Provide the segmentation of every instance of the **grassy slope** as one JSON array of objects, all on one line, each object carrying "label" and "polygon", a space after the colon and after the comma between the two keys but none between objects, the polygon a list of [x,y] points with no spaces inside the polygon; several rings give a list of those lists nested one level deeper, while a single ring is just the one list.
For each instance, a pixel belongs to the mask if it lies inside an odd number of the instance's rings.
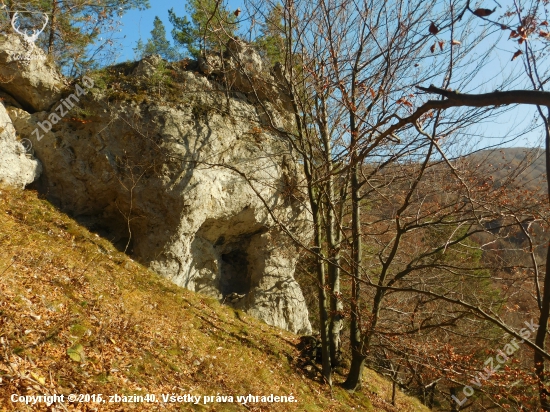
[{"label": "grassy slope", "polygon": [[[363,411],[377,410],[425,411],[418,402],[399,393],[397,407],[393,408],[387,401],[391,395],[390,383],[368,370],[364,392],[351,395],[336,387],[331,398],[329,391],[295,366],[297,336],[274,328],[208,298],[180,288],[157,276],[118,251],[107,241],[92,234],[33,193],[1,189],[0,194],[0,410],[48,410],[45,405],[30,407],[11,403],[9,395],[86,393],[119,394],[153,394],[234,395],[294,395],[299,402],[291,404],[251,404],[246,408],[236,403],[193,406],[185,403],[136,405],[128,404],[65,404],[66,410],[206,410],[227,411],[238,410]],[[67,354],[72,347],[73,360]]]}]

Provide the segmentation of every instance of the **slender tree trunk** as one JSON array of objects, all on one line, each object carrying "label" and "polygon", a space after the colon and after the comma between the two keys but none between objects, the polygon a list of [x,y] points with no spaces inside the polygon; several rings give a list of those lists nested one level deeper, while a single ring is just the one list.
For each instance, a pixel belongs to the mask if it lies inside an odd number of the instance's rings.
[{"label": "slender tree trunk", "polygon": [[[538,323],[539,327],[535,339],[535,344],[542,349],[545,350],[545,345],[546,335],[548,331],[548,324],[550,309],[550,271],[547,269],[550,268],[550,248],[548,246],[546,260],[546,272],[544,282],[544,286],[542,302],[542,307]],[[550,411],[550,393],[546,387],[546,383],[548,379],[546,375],[545,361],[543,356],[539,352],[535,350],[534,355],[534,360],[535,370],[538,380],[540,401],[542,410],[546,411]]]},{"label": "slender tree trunk", "polygon": [[[356,135],[352,130],[352,163],[351,180],[352,214],[352,257],[353,271],[351,302],[351,316],[350,335],[352,358],[350,370],[346,380],[343,385],[347,390],[354,391],[360,388],[366,357],[363,351],[364,349],[361,327],[360,301],[361,295],[360,284],[362,260],[361,222],[360,203],[360,194],[359,171],[360,165],[357,160]],[[354,125],[354,116],[352,116],[352,128]]]},{"label": "slender tree trunk", "polygon": [[428,408],[432,409],[434,404],[435,391],[436,389],[437,383],[433,383],[430,387],[428,402],[427,404]]},{"label": "slender tree trunk", "polygon": [[11,21],[15,12],[14,9],[13,0],[9,0],[7,3],[8,13],[10,21]]},{"label": "slender tree trunk", "polygon": [[51,55],[53,54],[54,50],[55,33],[57,24],[58,2],[58,0],[53,0],[52,5],[52,10],[50,20],[50,29],[48,43],[48,54]]},{"label": "slender tree trunk", "polygon": [[325,268],[323,259],[321,258],[322,252],[321,222],[319,205],[311,184],[309,184],[309,195],[313,213],[314,235],[314,250],[316,254],[316,266],[318,285],[319,315],[320,315],[319,324],[322,348],[322,365],[323,377],[326,383],[332,386],[329,335],[328,303],[327,299],[325,273]]},{"label": "slender tree trunk", "polygon": [[392,373],[392,400],[391,402],[394,407],[396,404],[396,396],[397,384],[398,374],[400,367],[399,365],[396,370],[396,368],[395,368],[391,362],[390,362]]},{"label": "slender tree trunk", "polygon": [[[330,301],[330,310],[331,314],[330,323],[330,351],[332,368],[338,366],[341,361],[341,331],[343,327],[343,304],[340,298],[340,274],[338,266],[340,258],[339,248],[340,238],[338,232],[335,237],[334,234],[329,240],[329,263],[328,272],[331,292]],[[330,230],[334,230],[333,226]]]},{"label": "slender tree trunk", "polygon": [[351,84],[350,101],[348,102],[350,138],[351,190],[352,216],[352,272],[351,313],[350,338],[352,357],[350,369],[346,380],[343,385],[348,391],[354,391],[360,388],[366,357],[365,348],[369,348],[364,341],[361,326],[361,290],[360,285],[362,262],[361,214],[360,207],[361,196],[360,192],[361,188],[360,178],[362,163],[359,156],[360,129],[356,112],[357,102],[357,75],[359,71],[359,64],[363,48],[363,42],[358,48],[351,78]]},{"label": "slender tree trunk", "polygon": [[396,392],[396,381],[394,380],[392,380],[392,398],[391,403],[394,407],[395,406]]},{"label": "slender tree trunk", "polygon": [[324,266],[324,262],[319,258],[317,267],[319,286],[319,299],[320,321],[320,330],[322,346],[322,365],[323,377],[326,383],[330,386],[332,386],[330,347],[329,340],[329,326],[327,306],[327,299],[324,279],[325,277]]},{"label": "slender tree trunk", "polygon": [[324,262],[322,258],[321,212],[315,189],[314,172],[314,168],[311,161],[312,157],[312,152],[307,150],[308,142],[306,129],[300,115],[301,111],[298,107],[298,99],[294,92],[293,82],[294,78],[293,69],[293,56],[290,52],[293,43],[292,39],[293,27],[293,4],[285,4],[284,13],[287,33],[286,64],[289,74],[289,78],[287,81],[287,91],[292,101],[293,111],[298,133],[297,143],[303,155],[303,167],[306,178],[308,195],[313,216],[314,234],[314,245],[313,249],[316,254],[316,268],[318,283],[319,317],[319,326],[321,338],[322,352],[322,369],[323,377],[326,383],[332,386],[330,354],[328,335],[328,311]]},{"label": "slender tree trunk", "polygon": [[362,379],[366,357],[361,353],[360,349],[357,349],[357,345],[358,344],[354,343],[355,346],[352,350],[352,357],[351,366],[347,376],[347,378],[343,385],[344,388],[350,391],[355,391],[361,389]]},{"label": "slender tree trunk", "polygon": [[[546,337],[548,330],[548,322],[550,315],[550,243],[547,248],[546,265],[546,269],[544,281],[544,285],[540,315],[538,323],[539,327],[536,334],[535,340],[535,344],[539,347],[544,350],[545,346]],[[534,357],[535,372],[539,381],[539,396],[542,410],[546,411],[550,411],[550,393],[545,385],[548,379],[546,375],[545,361],[543,356],[539,352],[535,350]],[[548,199],[550,203],[550,126],[547,121],[550,117],[550,107],[548,116],[542,116],[546,126],[545,147],[546,172],[548,195]]]},{"label": "slender tree trunk", "polygon": [[340,257],[339,246],[341,239],[340,231],[336,229],[335,220],[335,207],[334,182],[332,162],[332,147],[328,125],[326,102],[325,95],[318,96],[319,116],[317,121],[323,144],[325,168],[327,177],[325,198],[326,220],[326,234],[328,246],[328,272],[330,296],[330,329],[329,338],[331,366],[334,367],[340,363],[341,342],[340,336],[343,325],[343,306],[340,296],[340,278],[339,263]]}]

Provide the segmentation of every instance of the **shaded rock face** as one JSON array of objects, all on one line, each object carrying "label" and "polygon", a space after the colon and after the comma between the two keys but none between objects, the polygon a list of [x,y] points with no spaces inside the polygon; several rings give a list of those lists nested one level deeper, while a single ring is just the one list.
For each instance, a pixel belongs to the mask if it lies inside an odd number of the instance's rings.
[{"label": "shaded rock face", "polygon": [[[176,87],[168,93],[179,98],[166,101],[152,87],[141,102],[132,100],[132,94],[121,100],[114,100],[107,89],[95,88],[80,98],[76,108],[38,141],[32,136],[39,123],[51,118],[49,112],[30,113],[13,105],[7,110],[19,135],[32,140],[36,154],[43,164],[44,171],[38,185],[52,200],[84,223],[111,239],[121,250],[125,250],[156,272],[189,289],[209,295],[278,327],[304,334],[311,332],[306,305],[300,289],[293,276],[298,250],[277,223],[281,223],[307,241],[310,234],[310,219],[294,196],[289,196],[287,184],[297,172],[293,168],[293,153],[285,140],[263,128],[266,115],[242,93],[229,92],[216,82],[197,72],[174,68],[169,67],[177,76]],[[145,85],[159,62],[156,56],[134,65],[120,83]],[[285,117],[274,110],[267,115],[283,124]],[[278,102],[266,102],[274,109]]]},{"label": "shaded rock face", "polygon": [[26,153],[26,149],[21,142],[17,140],[16,133],[11,120],[6,111],[4,105],[0,103],[0,185],[18,188],[23,188],[34,181],[41,174],[41,164],[31,155]]}]

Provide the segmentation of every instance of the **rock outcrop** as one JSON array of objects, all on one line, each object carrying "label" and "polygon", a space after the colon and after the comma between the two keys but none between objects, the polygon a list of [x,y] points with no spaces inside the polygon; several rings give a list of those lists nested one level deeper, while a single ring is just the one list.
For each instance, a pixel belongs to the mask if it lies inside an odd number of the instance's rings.
[{"label": "rock outcrop", "polygon": [[15,130],[3,104],[0,102],[0,185],[22,188],[31,183],[40,175],[41,169],[40,163],[32,155],[27,153],[26,147],[17,139]]},{"label": "rock outcrop", "polygon": [[[290,98],[281,90],[281,86],[284,82],[284,74],[279,63],[273,68],[268,68],[262,59],[249,44],[241,40],[230,40],[227,45],[226,52],[222,55],[211,53],[198,59],[198,68],[203,74],[220,78],[232,89],[245,93],[250,101],[266,106],[268,110],[276,108],[282,116],[293,108]],[[275,121],[275,127],[285,127]],[[269,119],[263,118],[264,122],[268,123]]]},{"label": "rock outcrop", "polygon": [[[265,89],[263,94],[274,98],[258,104],[257,92],[232,86],[218,75],[200,73],[199,62],[186,61],[170,65],[153,56],[139,63],[112,68],[108,76],[89,74],[97,86],[77,81],[50,110],[33,113],[14,106],[7,107],[18,134],[31,140],[45,170],[37,185],[57,204],[93,229],[112,239],[118,246],[158,273],[189,289],[207,294],[276,326],[298,333],[311,333],[304,297],[293,275],[298,253],[295,245],[284,231],[285,227],[307,239],[310,231],[309,218],[299,200],[292,150],[287,141],[266,127],[266,122],[289,126],[288,116],[284,114],[285,101],[275,89]],[[51,115],[61,105],[72,108],[57,119]],[[68,94],[77,95],[77,86],[86,92],[75,99]],[[227,64],[234,68],[234,57],[228,56]],[[236,83],[236,69],[232,71],[231,83]]]},{"label": "rock outcrop", "polygon": [[58,101],[64,88],[63,79],[56,67],[39,47],[33,47],[16,34],[0,35],[0,89],[15,97],[19,104],[29,111],[38,111],[49,110],[54,103]]}]

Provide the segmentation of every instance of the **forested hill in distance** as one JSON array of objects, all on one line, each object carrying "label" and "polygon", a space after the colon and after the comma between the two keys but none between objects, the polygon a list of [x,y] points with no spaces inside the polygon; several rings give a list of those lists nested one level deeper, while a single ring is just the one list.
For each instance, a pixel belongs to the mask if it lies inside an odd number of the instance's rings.
[{"label": "forested hill in distance", "polygon": [[519,148],[501,148],[493,150],[483,150],[470,155],[465,158],[468,162],[470,167],[475,168],[486,177],[491,177],[497,186],[501,186],[512,180],[513,185],[529,191],[535,191],[546,192],[547,188],[546,179],[545,175],[546,171],[544,152],[543,148]]}]

